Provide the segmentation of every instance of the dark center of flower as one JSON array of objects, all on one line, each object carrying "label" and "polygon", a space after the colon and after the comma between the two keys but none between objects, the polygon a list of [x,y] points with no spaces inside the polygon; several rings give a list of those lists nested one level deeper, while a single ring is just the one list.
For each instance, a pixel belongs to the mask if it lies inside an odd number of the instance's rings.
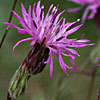
[{"label": "dark center of flower", "polygon": [[34,74],[32,75],[34,75],[41,72],[41,70],[42,72],[46,64],[43,63],[48,59],[49,54],[49,50],[45,45],[45,39],[47,38],[44,38],[41,44],[37,41],[34,46],[31,50],[28,55],[24,61],[23,65],[24,64],[26,63],[27,68],[30,75]]}]

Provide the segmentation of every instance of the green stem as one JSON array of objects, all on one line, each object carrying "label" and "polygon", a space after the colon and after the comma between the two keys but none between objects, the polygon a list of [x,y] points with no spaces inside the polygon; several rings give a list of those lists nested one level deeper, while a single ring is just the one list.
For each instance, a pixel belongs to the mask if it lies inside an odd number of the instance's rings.
[{"label": "green stem", "polygon": [[91,74],[91,78],[90,87],[88,91],[87,98],[87,100],[91,100],[92,92],[94,87],[95,77],[96,79],[96,74],[98,67],[99,66],[95,67],[94,67]]}]

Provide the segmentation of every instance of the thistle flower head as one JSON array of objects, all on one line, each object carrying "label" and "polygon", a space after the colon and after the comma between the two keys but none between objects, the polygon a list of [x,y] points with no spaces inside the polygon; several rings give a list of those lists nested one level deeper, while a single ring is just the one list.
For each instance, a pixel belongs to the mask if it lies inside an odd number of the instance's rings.
[{"label": "thistle flower head", "polygon": [[91,10],[91,12],[89,16],[88,15],[88,19],[92,19],[98,11],[98,10],[100,7],[100,0],[68,0],[71,1],[82,6],[79,7],[77,8],[68,9],[68,12],[76,12],[80,10],[83,6],[88,5],[85,10],[82,17],[82,22],[84,23],[90,10]]},{"label": "thistle flower head", "polygon": [[[40,1],[38,1],[37,6],[36,6],[35,2],[32,11],[31,10],[31,6],[29,6],[28,14],[26,11],[22,3],[21,5],[22,9],[22,13],[23,17],[22,19],[18,14],[13,11],[13,13],[17,19],[18,19],[20,24],[23,28],[21,28],[12,24],[8,23],[4,23],[4,24],[17,29],[19,34],[26,34],[28,33],[31,37],[26,39],[20,40],[22,41],[17,42],[13,48],[13,50],[21,43],[25,41],[33,40],[32,41],[30,45],[30,46],[34,46],[34,45],[37,41],[40,45],[44,44],[47,49],[48,47],[49,51],[49,56],[47,60],[43,63],[46,64],[50,62],[50,77],[52,77],[53,67],[53,59],[52,54],[54,54],[58,57],[60,65],[64,72],[68,75],[66,69],[74,69],[76,72],[76,69],[74,61],[75,58],[73,54],[80,56],[74,49],[77,48],[86,47],[84,46],[94,45],[92,44],[85,44],[90,41],[83,38],[79,40],[75,39],[68,39],[68,35],[72,34],[73,33],[79,29],[82,25],[79,25],[74,27],[74,25],[78,23],[79,22],[79,18],[77,21],[70,23],[65,23],[65,18],[59,18],[64,12],[63,10],[60,14],[59,11],[59,9],[52,4],[49,9],[47,13],[44,18],[44,6],[40,6]],[[64,63],[63,58],[62,60],[62,55],[67,56],[69,57],[73,66],[74,67],[70,67]]]}]

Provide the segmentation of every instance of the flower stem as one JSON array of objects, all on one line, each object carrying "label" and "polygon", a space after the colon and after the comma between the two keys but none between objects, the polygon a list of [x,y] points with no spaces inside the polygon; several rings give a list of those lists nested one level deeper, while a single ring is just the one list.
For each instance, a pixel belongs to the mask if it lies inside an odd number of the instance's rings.
[{"label": "flower stem", "polygon": [[96,76],[96,71],[97,73],[98,66],[96,67],[94,67],[91,74],[91,78],[90,87],[88,91],[87,98],[87,100],[91,100],[92,93],[93,89]]},{"label": "flower stem", "polygon": [[[5,30],[4,34],[0,43],[0,48],[1,48],[4,41],[7,35],[7,33],[10,28],[9,25]],[[15,9],[16,5],[18,0],[14,0],[13,6],[10,14],[8,22],[10,23],[12,19],[13,14],[12,11],[13,10]]]},{"label": "flower stem", "polygon": [[61,93],[62,92],[60,88],[61,87],[63,82],[65,78],[65,75],[62,75],[58,81],[57,88],[55,93],[52,99],[53,100],[58,100]]}]

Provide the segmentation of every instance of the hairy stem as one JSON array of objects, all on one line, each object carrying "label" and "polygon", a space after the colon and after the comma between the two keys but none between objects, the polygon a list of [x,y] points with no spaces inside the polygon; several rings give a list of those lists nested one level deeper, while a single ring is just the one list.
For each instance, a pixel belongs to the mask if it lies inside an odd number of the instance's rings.
[{"label": "hairy stem", "polygon": [[[16,5],[18,0],[14,0],[13,6],[10,14],[8,22],[10,23],[12,19],[13,14],[12,11],[13,10],[15,9]],[[5,30],[4,34],[0,43],[0,48],[1,48],[4,41],[7,35],[7,33],[10,28],[8,25],[7,28]]]}]

